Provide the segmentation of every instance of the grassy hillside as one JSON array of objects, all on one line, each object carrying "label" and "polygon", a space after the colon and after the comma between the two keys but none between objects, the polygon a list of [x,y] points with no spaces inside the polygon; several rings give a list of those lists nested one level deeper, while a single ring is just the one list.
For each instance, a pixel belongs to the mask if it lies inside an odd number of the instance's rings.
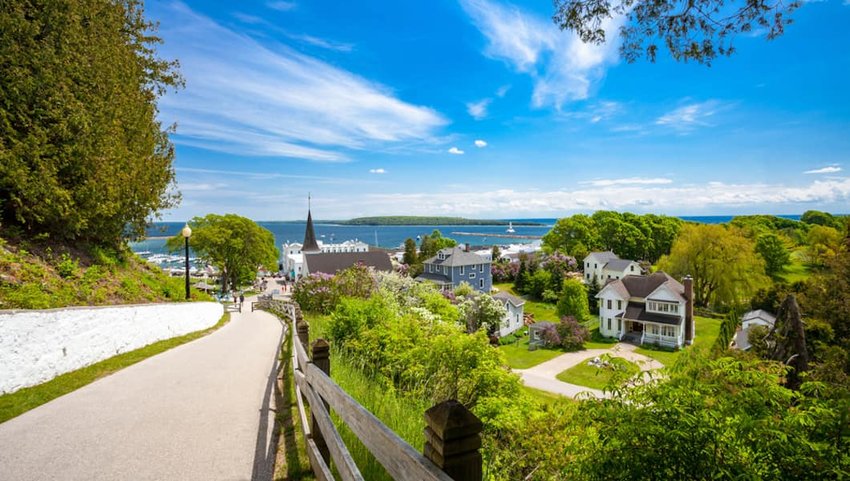
[{"label": "grassy hillside", "polygon": [[[0,309],[41,309],[74,306],[128,304],[185,300],[184,279],[169,277],[157,267],[148,264],[128,250],[117,252],[94,248],[89,250],[76,249],[72,246],[45,245],[32,243],[15,243],[0,238]],[[209,296],[200,292],[192,291],[193,300],[210,300]]]}]

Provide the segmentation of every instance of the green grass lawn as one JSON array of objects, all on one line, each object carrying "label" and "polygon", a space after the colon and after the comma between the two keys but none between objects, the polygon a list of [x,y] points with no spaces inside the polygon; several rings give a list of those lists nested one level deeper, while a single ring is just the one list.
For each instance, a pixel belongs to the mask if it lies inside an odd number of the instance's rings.
[{"label": "green grass lawn", "polygon": [[791,263],[785,267],[785,270],[781,277],[789,284],[807,280],[811,274],[811,270],[809,266],[807,266],[803,260],[803,247],[799,247],[791,252]]},{"label": "green grass lawn", "polygon": [[500,290],[525,299],[524,312],[534,316],[535,321],[543,321],[558,322],[559,320],[554,304],[527,299],[514,291],[512,283],[498,283],[493,286]]},{"label": "green grass lawn", "polygon": [[500,346],[499,348],[505,356],[509,366],[513,369],[526,369],[534,366],[554,358],[566,352],[560,349],[555,349],[539,348],[534,351],[529,351],[529,338],[526,336],[517,343]]},{"label": "green grass lawn", "polygon": [[[686,349],[691,349],[702,350],[710,348],[714,343],[718,337],[722,320],[703,317],[695,316],[695,327],[696,331],[695,335],[694,344]],[[648,347],[637,347],[634,352],[653,358],[660,362],[666,366],[672,366],[676,361],[683,351],[669,352]]]},{"label": "green grass lawn", "polygon": [[[587,358],[575,366],[563,371],[556,376],[558,380],[569,383],[588,387],[596,389],[603,389],[608,385],[615,373],[613,369],[609,368],[600,368],[589,365],[587,361],[593,358]],[[636,374],[641,371],[637,365],[624,359],[617,358],[616,365],[624,369],[629,377]]]},{"label": "green grass lawn", "polygon": [[562,403],[576,403],[573,399],[567,397],[525,386],[521,388],[534,399],[534,400],[543,405],[550,406]]},{"label": "green grass lawn", "polygon": [[22,389],[13,393],[0,396],[0,423],[4,422],[61,396],[76,390],[99,379],[157,354],[207,335],[225,325],[230,320],[230,313],[225,313],[216,325],[208,329],[157,342],[135,350],[115,356],[83,368],[60,375],[53,379],[42,384]]}]

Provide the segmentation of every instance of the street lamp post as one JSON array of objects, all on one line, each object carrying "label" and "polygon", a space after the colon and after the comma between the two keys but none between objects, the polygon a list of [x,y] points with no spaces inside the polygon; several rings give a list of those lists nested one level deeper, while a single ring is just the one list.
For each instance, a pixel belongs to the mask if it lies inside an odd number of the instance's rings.
[{"label": "street lamp post", "polygon": [[191,235],[192,231],[187,222],[182,230],[182,234],[185,240],[185,290],[186,300],[190,300],[190,278],[189,255],[189,239]]}]

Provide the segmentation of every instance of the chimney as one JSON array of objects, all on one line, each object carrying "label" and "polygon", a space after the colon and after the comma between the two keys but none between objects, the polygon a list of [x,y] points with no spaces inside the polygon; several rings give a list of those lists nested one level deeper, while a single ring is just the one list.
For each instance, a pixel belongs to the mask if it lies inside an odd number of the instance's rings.
[{"label": "chimney", "polygon": [[690,346],[693,342],[695,332],[694,319],[694,305],[693,282],[692,276],[688,275],[683,278],[683,284],[685,292],[684,295],[686,299],[685,314],[685,343]]},{"label": "chimney", "polygon": [[470,252],[470,245],[469,243],[465,243],[465,252]]}]

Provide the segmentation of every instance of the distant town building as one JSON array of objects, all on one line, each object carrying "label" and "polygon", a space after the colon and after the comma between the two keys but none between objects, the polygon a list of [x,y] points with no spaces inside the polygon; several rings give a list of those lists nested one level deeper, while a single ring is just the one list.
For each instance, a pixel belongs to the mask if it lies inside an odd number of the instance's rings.
[{"label": "distant town building", "polygon": [[312,217],[311,210],[309,207],[303,243],[287,243],[282,246],[282,264],[286,275],[293,279],[313,273],[320,273],[332,274],[357,264],[362,264],[380,271],[392,271],[392,265],[389,255],[385,252],[370,252],[368,244],[357,240],[351,240],[340,243],[324,243],[316,238]]},{"label": "distant town building", "polygon": [[601,335],[639,344],[655,344],[668,347],[681,347],[692,342],[694,335],[693,300],[693,280],[687,276],[681,284],[664,272],[659,271],[649,275],[630,275],[608,282],[595,297],[599,300],[599,331]]},{"label": "distant town building", "polygon": [[629,275],[641,275],[642,271],[640,265],[633,260],[621,259],[613,252],[609,251],[603,252],[592,252],[583,260],[584,280],[586,284],[595,283],[599,286],[603,285],[610,280],[617,280]]},{"label": "distant town building", "polygon": [[440,250],[435,256],[423,261],[423,273],[418,276],[417,280],[434,282],[443,290],[449,290],[458,286],[464,281],[480,292],[489,293],[492,288],[491,262],[489,259],[467,251],[460,247],[453,247]]}]

